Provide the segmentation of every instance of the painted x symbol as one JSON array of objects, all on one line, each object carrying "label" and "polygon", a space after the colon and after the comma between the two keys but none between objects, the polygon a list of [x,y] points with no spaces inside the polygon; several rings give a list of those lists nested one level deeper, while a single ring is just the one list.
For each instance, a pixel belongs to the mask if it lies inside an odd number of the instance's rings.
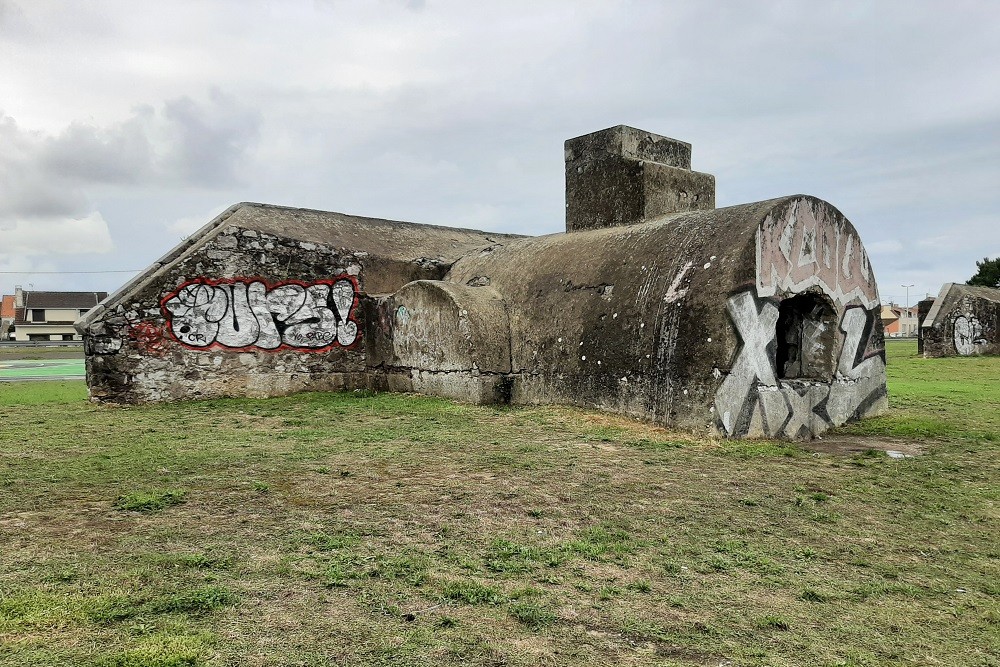
[{"label": "painted x symbol", "polygon": [[731,435],[737,419],[740,415],[748,395],[758,378],[766,386],[777,386],[774,370],[767,354],[767,346],[773,340],[779,312],[778,307],[770,302],[764,302],[759,312],[754,296],[748,291],[730,298],[727,303],[727,309],[743,341],[734,365],[716,394],[715,405],[727,435]]}]

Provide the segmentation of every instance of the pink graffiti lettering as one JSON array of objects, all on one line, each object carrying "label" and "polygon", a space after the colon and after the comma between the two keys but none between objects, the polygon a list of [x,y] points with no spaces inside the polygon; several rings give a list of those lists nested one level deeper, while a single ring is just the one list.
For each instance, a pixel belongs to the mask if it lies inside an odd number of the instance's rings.
[{"label": "pink graffiti lettering", "polygon": [[796,201],[782,216],[770,215],[762,222],[757,235],[757,294],[762,298],[788,293],[800,292],[811,286],[818,286],[840,306],[845,306],[852,302],[859,303],[869,309],[878,304],[876,281],[867,255],[856,233],[847,221],[816,202],[805,199]]}]

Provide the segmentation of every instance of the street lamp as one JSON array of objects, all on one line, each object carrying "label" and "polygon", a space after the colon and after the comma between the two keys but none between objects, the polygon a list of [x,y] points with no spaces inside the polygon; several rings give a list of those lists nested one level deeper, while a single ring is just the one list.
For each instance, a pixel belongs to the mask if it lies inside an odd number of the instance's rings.
[{"label": "street lamp", "polygon": [[914,284],[911,284],[907,285],[900,285],[906,289],[906,297],[905,306],[907,310],[909,309],[908,292],[909,288],[914,286]]}]

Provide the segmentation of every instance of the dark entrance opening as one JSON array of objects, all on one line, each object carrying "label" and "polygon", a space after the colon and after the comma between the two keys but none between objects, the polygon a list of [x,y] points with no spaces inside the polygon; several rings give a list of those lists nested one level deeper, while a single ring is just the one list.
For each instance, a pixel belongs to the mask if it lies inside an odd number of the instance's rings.
[{"label": "dark entrance opening", "polygon": [[829,380],[833,374],[833,351],[835,339],[835,313],[831,304],[818,294],[803,293],[781,301],[776,328],[776,374],[779,379],[808,379]]}]

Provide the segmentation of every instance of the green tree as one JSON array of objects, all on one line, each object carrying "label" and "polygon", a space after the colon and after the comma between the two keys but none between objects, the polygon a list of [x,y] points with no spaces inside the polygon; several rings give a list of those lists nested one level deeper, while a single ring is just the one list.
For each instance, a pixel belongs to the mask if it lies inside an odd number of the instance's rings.
[{"label": "green tree", "polygon": [[993,259],[985,258],[981,261],[976,261],[977,273],[967,281],[967,285],[985,286],[987,287],[1000,288],[1000,257]]}]

